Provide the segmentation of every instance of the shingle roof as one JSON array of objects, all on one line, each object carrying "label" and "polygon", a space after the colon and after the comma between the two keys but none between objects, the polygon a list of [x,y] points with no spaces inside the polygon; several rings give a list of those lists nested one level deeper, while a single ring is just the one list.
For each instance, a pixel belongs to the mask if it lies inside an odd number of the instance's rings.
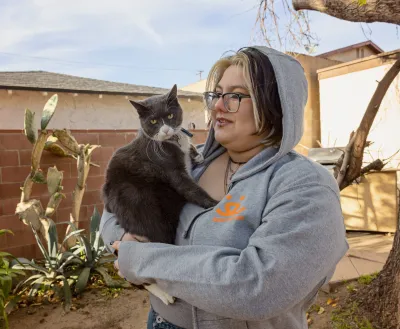
[{"label": "shingle roof", "polygon": [[[102,80],[80,77],[69,75],[43,71],[21,71],[17,72],[0,72],[0,89],[18,89],[31,90],[54,91],[80,92],[93,93],[135,95],[153,95],[166,93],[168,89],[131,84],[114,82]],[[201,97],[201,94],[197,93],[179,90],[177,95],[187,97]]]},{"label": "shingle roof", "polygon": [[368,41],[363,42],[340,48],[327,52],[318,55],[315,57],[322,57],[331,56],[335,54],[354,49],[359,48],[366,46],[370,47],[376,54],[383,53],[384,51],[372,41],[368,40]]}]

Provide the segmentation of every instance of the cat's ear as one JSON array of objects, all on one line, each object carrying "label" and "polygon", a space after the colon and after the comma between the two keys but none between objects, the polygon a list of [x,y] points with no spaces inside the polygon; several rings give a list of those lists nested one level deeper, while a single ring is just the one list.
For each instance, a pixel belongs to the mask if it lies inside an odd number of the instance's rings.
[{"label": "cat's ear", "polygon": [[147,107],[146,107],[141,103],[137,101],[129,100],[132,105],[134,106],[138,113],[140,117],[143,117],[148,111]]},{"label": "cat's ear", "polygon": [[169,91],[167,95],[167,99],[176,99],[177,97],[177,86],[175,83],[174,85],[170,91]]}]

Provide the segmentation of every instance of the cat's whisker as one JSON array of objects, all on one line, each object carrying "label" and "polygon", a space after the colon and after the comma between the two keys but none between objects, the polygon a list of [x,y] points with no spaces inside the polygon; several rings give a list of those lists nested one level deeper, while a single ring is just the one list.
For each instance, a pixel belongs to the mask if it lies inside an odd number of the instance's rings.
[{"label": "cat's whisker", "polygon": [[167,156],[168,154],[164,149],[163,144],[159,144],[160,151],[163,153],[165,153],[163,154]]},{"label": "cat's whisker", "polygon": [[157,157],[162,160],[163,158],[160,154],[160,153],[157,147],[159,144],[157,143],[153,143],[153,150]]},{"label": "cat's whisker", "polygon": [[152,139],[149,139],[149,140],[146,147],[146,154],[148,159],[152,162],[153,162],[150,156],[149,157],[148,148],[151,143],[152,145]]}]

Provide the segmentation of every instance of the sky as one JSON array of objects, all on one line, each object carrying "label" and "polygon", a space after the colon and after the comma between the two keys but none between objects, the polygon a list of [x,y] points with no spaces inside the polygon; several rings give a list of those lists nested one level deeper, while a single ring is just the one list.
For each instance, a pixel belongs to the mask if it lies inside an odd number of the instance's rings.
[{"label": "sky", "polygon": [[[0,0],[0,71],[24,71],[41,70],[98,79],[142,85],[169,88],[176,83],[179,89],[200,79],[199,71],[204,71],[200,77],[205,78],[212,64],[227,52],[236,50],[242,47],[256,44],[265,45],[255,24],[258,0],[153,0],[146,2],[142,0],[115,0],[111,1],[85,0]],[[360,24],[343,21],[317,12],[310,12],[311,30],[319,36],[314,55],[370,39],[387,52],[400,48],[400,34],[393,25],[378,23],[364,25],[364,33]],[[280,22],[285,25],[284,13],[278,10]]]}]

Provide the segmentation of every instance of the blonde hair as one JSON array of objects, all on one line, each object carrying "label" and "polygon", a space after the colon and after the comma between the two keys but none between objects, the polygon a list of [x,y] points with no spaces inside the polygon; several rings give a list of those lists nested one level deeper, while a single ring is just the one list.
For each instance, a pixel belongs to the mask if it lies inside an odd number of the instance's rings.
[{"label": "blonde hair", "polygon": [[[248,90],[253,103],[253,113],[257,132],[256,133],[260,135],[266,132],[270,132],[268,136],[262,143],[268,145],[273,145],[280,141],[282,136],[274,136],[274,127],[268,118],[268,114],[265,108],[266,105],[260,99],[260,94],[268,93],[268,89],[264,89],[261,93],[258,89],[262,83],[262,85],[267,81],[258,81],[260,76],[264,72],[259,72],[257,63],[254,62],[254,58],[251,59],[248,52],[239,50],[238,52],[230,56],[224,57],[218,60],[212,67],[208,75],[206,82],[206,91],[215,91],[218,84],[226,70],[231,66],[236,66],[242,69],[246,87]],[[272,84],[268,80],[267,85]],[[270,80],[272,78],[266,77]]]}]

